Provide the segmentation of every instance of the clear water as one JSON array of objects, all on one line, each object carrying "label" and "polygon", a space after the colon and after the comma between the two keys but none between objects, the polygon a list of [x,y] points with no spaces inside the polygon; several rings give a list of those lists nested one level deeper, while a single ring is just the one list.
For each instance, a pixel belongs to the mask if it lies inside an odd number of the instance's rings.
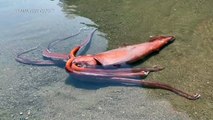
[{"label": "clear water", "polygon": [[[38,98],[38,88],[39,92],[43,87],[41,86],[51,86],[52,82],[57,81],[61,81],[65,86],[65,79],[69,77],[63,67],[43,67],[29,66],[18,63],[14,59],[17,53],[24,52],[22,51],[38,46],[40,47],[36,50],[26,55],[30,58],[37,59],[42,59],[42,50],[47,47],[48,43],[57,39],[64,38],[76,33],[82,28],[87,28],[86,30],[82,30],[79,35],[62,42],[54,47],[53,51],[61,53],[68,53],[75,46],[80,44],[89,34],[94,28],[86,25],[90,25],[97,26],[92,20],[72,13],[77,6],[70,6],[70,9],[64,8],[65,4],[57,0],[53,1],[45,0],[38,1],[30,0],[23,0],[19,1],[9,0],[0,0],[0,32],[1,30],[0,39],[0,102],[0,119],[23,119],[29,117],[32,119],[44,119],[43,117],[39,117],[39,112],[32,114],[35,109],[42,109],[42,99]],[[108,43],[103,32],[97,31],[92,41],[87,53],[98,53],[106,50]],[[26,115],[26,111],[31,110],[31,115]],[[25,112],[23,116],[19,116],[20,112]],[[31,117],[35,115],[35,118]]]}]

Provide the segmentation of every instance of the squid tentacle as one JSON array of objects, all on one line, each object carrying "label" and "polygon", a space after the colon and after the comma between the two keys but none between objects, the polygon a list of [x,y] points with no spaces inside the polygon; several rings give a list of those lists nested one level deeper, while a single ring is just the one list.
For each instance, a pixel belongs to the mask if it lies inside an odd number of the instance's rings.
[{"label": "squid tentacle", "polygon": [[52,52],[50,51],[51,47],[55,45],[57,43],[64,40],[68,39],[77,35],[80,34],[81,31],[85,29],[86,28],[81,28],[78,32],[70,36],[63,39],[59,39],[54,41],[50,43],[49,44],[46,50],[44,50],[42,56],[53,60],[55,61],[45,60],[35,60],[28,58],[22,56],[22,55],[30,52],[37,49],[38,47],[38,46],[31,49],[25,51],[18,54],[17,55],[15,59],[18,62],[25,64],[33,65],[46,66],[50,66],[58,64],[58,62],[61,63],[61,62],[65,62],[69,59],[69,55],[58,53]]},{"label": "squid tentacle", "polygon": [[[85,29],[86,28],[81,28],[78,32],[68,37],[63,39],[59,39],[50,43],[49,43],[48,47],[44,50],[42,56],[51,59],[55,60],[53,59],[60,59],[65,61],[65,62],[69,59],[69,55],[60,53],[52,52],[51,53],[51,49],[50,51],[51,47],[55,45],[55,44],[64,40],[66,40],[72,37],[79,35],[81,31]],[[94,33],[97,29],[96,27],[92,32],[79,46],[82,47],[79,49],[81,49],[89,43]]]},{"label": "squid tentacle", "polygon": [[18,54],[15,59],[16,61],[24,64],[34,65],[49,66],[55,65],[56,63],[52,61],[48,60],[33,60],[28,58],[22,57],[22,55],[37,49],[39,47],[37,46],[33,48],[25,51],[21,53]]},{"label": "squid tentacle", "polygon": [[[137,68],[127,68],[111,69],[106,69],[102,68],[104,69],[96,68],[92,68],[82,67],[78,67],[76,64],[75,67],[76,65],[75,70],[82,71],[87,71],[100,73],[99,72],[114,73],[131,73],[146,72],[157,72],[164,69],[163,67],[153,67]],[[74,64],[73,62],[72,64]]]},{"label": "squid tentacle", "polygon": [[49,59],[54,60],[61,60],[65,62],[69,59],[69,55],[68,54],[58,53],[48,51],[48,49],[46,49],[42,52],[42,56]]},{"label": "squid tentacle", "polygon": [[[109,78],[105,81],[110,81],[122,83],[126,83],[136,85],[138,85],[149,88],[162,89],[170,91],[181,96],[186,98],[190,100],[195,100],[199,98],[200,98],[200,94],[196,94],[192,95],[181,90],[175,88],[167,84],[158,82],[150,81],[148,81],[133,79],[127,77],[131,77],[131,73],[127,74],[129,73],[121,74],[117,73],[113,74],[103,73],[97,73],[90,71],[86,71],[84,72],[80,71],[76,71],[73,69],[72,68],[72,73],[80,75],[93,76],[95,76]],[[134,75],[136,75],[135,73]]]},{"label": "squid tentacle", "polygon": [[65,38],[59,39],[56,40],[49,43],[47,49],[49,52],[51,48],[52,47],[57,44],[57,43],[68,39],[76,36],[80,34],[83,29],[84,31],[84,28],[80,28],[78,32],[71,35]]},{"label": "squid tentacle", "polygon": [[82,74],[89,75],[89,74],[95,76],[112,76],[110,77],[114,76],[127,77],[138,77],[136,76],[144,77],[148,75],[149,71],[145,71],[141,70],[142,71],[131,71],[131,68],[130,70],[126,70],[126,71],[121,69],[121,71],[117,70],[107,70],[101,69],[85,68],[79,67],[74,64],[73,65],[71,61],[72,61],[71,59],[68,63],[67,61],[66,67],[67,71],[72,73],[81,72]]},{"label": "squid tentacle", "polygon": [[69,59],[69,55],[61,53],[52,52],[51,50],[51,46],[52,47],[58,43],[60,42],[76,36],[80,34],[82,30],[88,29],[86,28],[80,28],[78,32],[74,34],[62,39],[58,39],[49,43],[47,48],[43,51],[42,56],[46,58],[53,59],[61,59],[65,61],[67,61]]},{"label": "squid tentacle", "polygon": [[116,80],[122,82],[131,83],[145,87],[149,88],[162,89],[170,91],[177,94],[190,100],[194,100],[199,99],[201,95],[197,93],[193,95],[192,95],[181,90],[175,88],[167,84],[162,83],[158,82],[150,81],[138,80],[127,78],[116,77],[112,77],[111,79]]},{"label": "squid tentacle", "polygon": [[106,72],[104,70],[101,72],[87,71],[77,71],[72,68],[72,73],[75,73],[83,75],[95,76],[102,77],[111,77],[115,76],[120,77],[127,77],[131,78],[134,77],[132,78],[139,76],[139,77],[143,77],[147,76],[149,72],[142,71],[140,72],[134,73],[128,72],[130,73],[126,72],[127,73],[123,72],[125,73],[119,72],[121,73],[116,73],[110,72],[112,73]]}]

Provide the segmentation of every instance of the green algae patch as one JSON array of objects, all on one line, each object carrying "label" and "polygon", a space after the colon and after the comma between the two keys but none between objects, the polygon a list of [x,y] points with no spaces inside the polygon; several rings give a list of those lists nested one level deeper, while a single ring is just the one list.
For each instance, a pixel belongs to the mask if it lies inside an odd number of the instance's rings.
[{"label": "green algae patch", "polygon": [[213,1],[209,0],[195,0],[187,1],[181,0],[177,1],[165,0],[140,0],[142,1],[134,0],[105,0],[107,1],[93,0],[88,1],[80,0],[75,0],[71,1],[65,0],[64,3],[68,5],[76,5],[77,9],[76,13],[84,16],[90,18],[98,24],[100,30],[106,33],[109,40],[109,49],[117,48],[126,44],[133,44],[147,41],[151,36],[162,35],[172,35],[176,37],[175,42],[169,45],[160,52],[160,54],[153,56],[141,64],[137,67],[159,65],[164,66],[166,69],[160,72],[150,74],[145,80],[152,80],[164,82],[183,90],[193,93],[201,93],[201,99],[194,101],[187,100],[174,94],[173,93],[161,90],[147,90],[152,91],[150,95],[150,99],[165,99],[170,101],[177,110],[187,112],[190,117],[197,120],[213,118],[213,98],[212,94],[213,90],[212,82],[213,78],[212,74],[213,72],[213,21],[213,13],[212,9]]}]

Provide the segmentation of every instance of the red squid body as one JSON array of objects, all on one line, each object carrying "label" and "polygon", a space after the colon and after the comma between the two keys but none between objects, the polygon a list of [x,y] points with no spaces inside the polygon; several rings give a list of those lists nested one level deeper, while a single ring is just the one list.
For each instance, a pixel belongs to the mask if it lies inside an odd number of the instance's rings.
[{"label": "red squid body", "polygon": [[173,36],[160,36],[152,38],[149,41],[144,43],[132,45],[115,49],[97,54],[93,55],[79,56],[74,59],[73,63],[87,66],[87,65],[94,66],[98,64],[103,65],[101,66],[117,65],[123,63],[131,63],[137,61],[154,52],[158,51],[167,44],[175,39]]}]

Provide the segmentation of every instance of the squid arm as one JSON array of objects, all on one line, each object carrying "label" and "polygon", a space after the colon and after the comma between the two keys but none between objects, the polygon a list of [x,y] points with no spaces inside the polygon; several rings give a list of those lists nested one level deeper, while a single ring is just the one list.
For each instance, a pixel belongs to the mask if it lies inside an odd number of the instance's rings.
[{"label": "squid arm", "polygon": [[24,64],[34,65],[49,66],[55,65],[56,63],[52,61],[48,60],[35,60],[24,57],[22,55],[37,49],[38,47],[39,46],[35,47],[31,49],[30,49],[18,54],[15,59],[16,61]]},{"label": "squid arm", "polygon": [[[192,95],[188,93],[173,87],[167,84],[153,81],[147,81],[130,78],[126,78],[131,76],[123,76],[120,74],[115,75],[111,75],[103,73],[86,72],[77,71],[73,70],[72,72],[75,74],[89,76],[96,76],[100,77],[100,80],[105,81],[110,81],[120,83],[128,84],[137,85],[148,88],[161,89],[167,90],[172,92],[176,94],[186,98],[190,100],[195,100],[200,98],[200,94],[196,94],[198,93]],[[101,77],[108,78],[106,79],[101,79]]]},{"label": "squid arm", "polygon": [[58,39],[49,43],[47,48],[43,51],[42,56],[46,58],[53,59],[57,59],[61,60],[60,59],[65,61],[70,58],[69,57],[67,54],[53,52],[51,51],[51,47],[52,47],[58,43],[60,42],[68,39],[78,35],[80,34],[82,29],[78,29],[80,30],[76,33],[67,37],[62,39]]},{"label": "squid arm", "polygon": [[[50,51],[51,47],[55,45],[55,44],[59,42],[75,36],[79,34],[80,34],[81,30],[82,30],[84,29],[80,29],[77,33],[72,35],[68,37],[63,39],[59,39],[54,41],[50,43],[49,44],[47,48],[47,49],[44,50],[42,56],[43,54],[43,57],[51,59],[51,60],[35,60],[28,58],[22,56],[22,55],[30,52],[37,49],[38,47],[38,46],[31,49],[25,51],[18,54],[17,55],[15,59],[18,62],[25,64],[31,65],[48,66],[56,65],[59,61],[59,63],[64,62],[65,62],[69,59],[69,55],[65,54],[52,52]],[[80,46],[81,46],[81,48],[88,43],[90,42],[88,41],[92,39],[91,38],[94,33],[97,29],[96,29],[94,30],[93,30],[92,34],[85,40],[84,41]],[[51,61],[52,59],[54,61]]]},{"label": "squid arm", "polygon": [[[50,43],[49,43],[48,47],[44,50],[42,54],[44,58],[45,57],[51,59],[62,60],[67,61],[69,59],[69,55],[60,53],[52,52],[51,53],[51,49],[50,51],[51,47],[55,45],[55,44],[64,40],[66,40],[72,37],[76,36],[80,34],[81,30],[82,30],[84,29],[80,29],[77,33],[70,36],[66,38],[57,40]],[[87,38],[78,46],[80,46],[80,50],[81,49],[85,46],[90,42],[92,37],[97,29],[95,28]]]},{"label": "squid arm", "polygon": [[127,78],[117,77],[112,77],[111,79],[121,82],[126,83],[130,83],[138,85],[149,88],[162,89],[170,91],[181,96],[186,98],[190,100],[194,100],[199,99],[201,95],[197,93],[193,95],[192,95],[181,90],[175,88],[167,84],[162,83],[158,82],[150,81],[139,80]]}]

